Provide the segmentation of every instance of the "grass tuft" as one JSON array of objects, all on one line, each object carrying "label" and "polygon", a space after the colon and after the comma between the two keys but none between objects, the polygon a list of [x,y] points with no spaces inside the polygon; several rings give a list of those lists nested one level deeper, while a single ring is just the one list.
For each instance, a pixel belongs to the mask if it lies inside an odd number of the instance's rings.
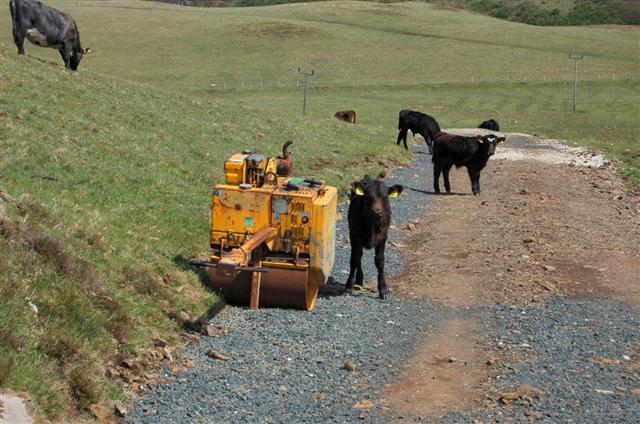
[{"label": "grass tuft", "polygon": [[98,402],[101,398],[101,391],[100,387],[87,372],[87,368],[82,366],[78,366],[71,371],[69,377],[69,387],[71,395],[75,402],[76,408],[81,411],[89,411],[90,406]]}]

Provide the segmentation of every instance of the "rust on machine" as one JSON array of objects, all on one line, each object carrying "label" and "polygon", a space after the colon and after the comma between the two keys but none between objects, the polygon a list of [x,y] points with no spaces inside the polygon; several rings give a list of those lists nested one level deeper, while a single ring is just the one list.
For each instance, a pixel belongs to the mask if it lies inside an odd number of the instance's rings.
[{"label": "rust on machine", "polygon": [[292,142],[288,141],[283,147],[283,155],[277,158],[266,157],[247,150],[232,155],[224,164],[225,182],[214,186],[210,238],[211,254],[210,261],[192,261],[195,265],[208,266],[212,290],[221,293],[227,302],[240,305],[248,305],[253,309],[263,306],[296,308],[310,310],[315,306],[318,290],[328,278],[334,261],[337,190],[323,181],[292,177],[292,156],[288,149]]}]

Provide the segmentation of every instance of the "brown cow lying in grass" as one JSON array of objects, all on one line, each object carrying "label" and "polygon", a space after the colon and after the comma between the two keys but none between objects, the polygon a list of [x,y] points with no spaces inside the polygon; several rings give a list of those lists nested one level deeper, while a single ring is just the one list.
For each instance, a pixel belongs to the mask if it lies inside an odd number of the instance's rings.
[{"label": "brown cow lying in grass", "polygon": [[401,185],[387,186],[383,181],[365,176],[362,180],[353,182],[350,197],[348,216],[349,235],[351,246],[350,270],[345,289],[346,294],[352,292],[354,284],[362,286],[364,278],[361,262],[363,248],[370,249],[375,248],[375,263],[378,273],[378,290],[380,299],[388,299],[388,288],[386,283],[384,271],[385,249],[388,230],[391,223],[391,209],[389,203],[389,197],[398,197],[405,188]]},{"label": "brown cow lying in grass", "polygon": [[493,134],[481,136],[466,137],[442,132],[438,132],[434,138],[434,146],[432,160],[434,167],[434,192],[440,193],[439,180],[440,174],[443,174],[446,193],[451,193],[449,178],[449,172],[452,166],[460,167],[464,165],[467,169],[472,185],[472,190],[474,195],[480,195],[480,186],[479,182],[481,170],[484,168],[490,156],[495,153],[496,145],[505,141],[505,137],[499,137]]},{"label": "brown cow lying in grass", "polygon": [[355,111],[351,110],[347,110],[349,111],[341,111],[334,113],[334,117],[339,120],[350,123],[355,124],[356,120],[356,115]]}]

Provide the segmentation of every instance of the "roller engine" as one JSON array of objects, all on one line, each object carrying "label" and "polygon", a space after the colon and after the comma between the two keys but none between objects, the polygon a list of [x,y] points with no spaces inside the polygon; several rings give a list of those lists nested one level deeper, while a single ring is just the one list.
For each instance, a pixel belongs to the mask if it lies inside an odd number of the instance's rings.
[{"label": "roller engine", "polygon": [[292,158],[287,148],[292,142],[287,142],[283,148],[283,155],[276,158],[268,157],[246,150],[232,155],[224,163],[225,183],[214,185],[210,238],[211,254],[210,261],[192,260],[193,264],[208,267],[212,290],[221,293],[227,302],[240,305],[248,305],[253,309],[263,306],[288,307],[310,310],[314,307],[319,287],[325,283],[330,274],[334,259],[337,189],[315,179],[292,177]]}]

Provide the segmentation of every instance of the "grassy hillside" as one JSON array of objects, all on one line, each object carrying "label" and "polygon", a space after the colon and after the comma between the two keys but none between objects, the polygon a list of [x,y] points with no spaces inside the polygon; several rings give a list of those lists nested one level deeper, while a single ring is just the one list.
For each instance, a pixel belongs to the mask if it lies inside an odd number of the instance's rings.
[{"label": "grassy hillside", "polygon": [[[640,24],[640,12],[636,0],[423,0],[426,2],[449,7],[467,9],[494,17],[532,25],[553,26],[595,25],[602,24]],[[295,0],[190,0],[187,5],[199,7],[235,7],[258,6],[293,3],[299,3]],[[184,0],[155,0],[167,3],[178,4],[185,4]],[[380,1],[382,4],[401,0]]]},{"label": "grassy hillside", "polygon": [[[395,147],[374,138],[370,132],[326,119],[291,119],[286,122],[245,107],[223,108],[219,102],[176,96],[168,97],[164,92],[88,73],[69,75],[61,67],[30,58],[19,58],[2,46],[0,54],[0,188],[3,193],[0,208],[0,386],[31,392],[44,413],[54,418],[76,409],[84,409],[101,398],[118,396],[118,388],[104,377],[103,364],[125,355],[143,356],[157,333],[175,343],[183,314],[195,319],[217,303],[218,299],[204,289],[199,277],[185,266],[185,260],[195,256],[205,257],[208,250],[208,222],[211,184],[222,177],[222,162],[228,154],[240,148],[254,148],[266,153],[277,153],[284,139],[293,139],[297,160],[296,167],[301,175],[325,176],[342,187],[363,170],[378,171],[379,163],[360,164],[357,159],[370,152],[384,152],[379,160],[397,160]],[[317,173],[328,157],[336,166],[336,171]],[[30,301],[39,309],[36,315],[29,306]]]},{"label": "grassy hillside", "polygon": [[[562,72],[572,72],[569,52],[581,52],[586,56],[581,69],[590,75],[640,74],[640,59],[629,52],[637,51],[640,29],[629,27],[562,27],[546,28],[522,25],[463,11],[437,8],[425,3],[407,3],[385,4],[358,2],[327,2],[278,6],[263,8],[232,8],[218,9],[179,7],[161,3],[124,0],[82,2],[63,0],[53,0],[49,3],[72,13],[78,22],[84,46],[92,47],[94,53],[83,61],[80,68],[159,86],[179,89],[208,87],[211,82],[227,81],[292,80],[299,77],[297,67],[313,68],[319,81],[359,81],[366,84],[410,84],[412,80],[426,82],[517,81],[537,79],[562,79]],[[4,11],[0,41],[8,46],[12,45],[6,0],[0,0],[0,10]],[[58,62],[57,52],[27,45],[28,55]]]},{"label": "grassy hillside", "polygon": [[433,3],[446,5],[468,9],[494,17],[534,25],[553,25],[558,26],[579,25],[620,24],[640,24],[640,12],[636,0],[432,0]]}]

